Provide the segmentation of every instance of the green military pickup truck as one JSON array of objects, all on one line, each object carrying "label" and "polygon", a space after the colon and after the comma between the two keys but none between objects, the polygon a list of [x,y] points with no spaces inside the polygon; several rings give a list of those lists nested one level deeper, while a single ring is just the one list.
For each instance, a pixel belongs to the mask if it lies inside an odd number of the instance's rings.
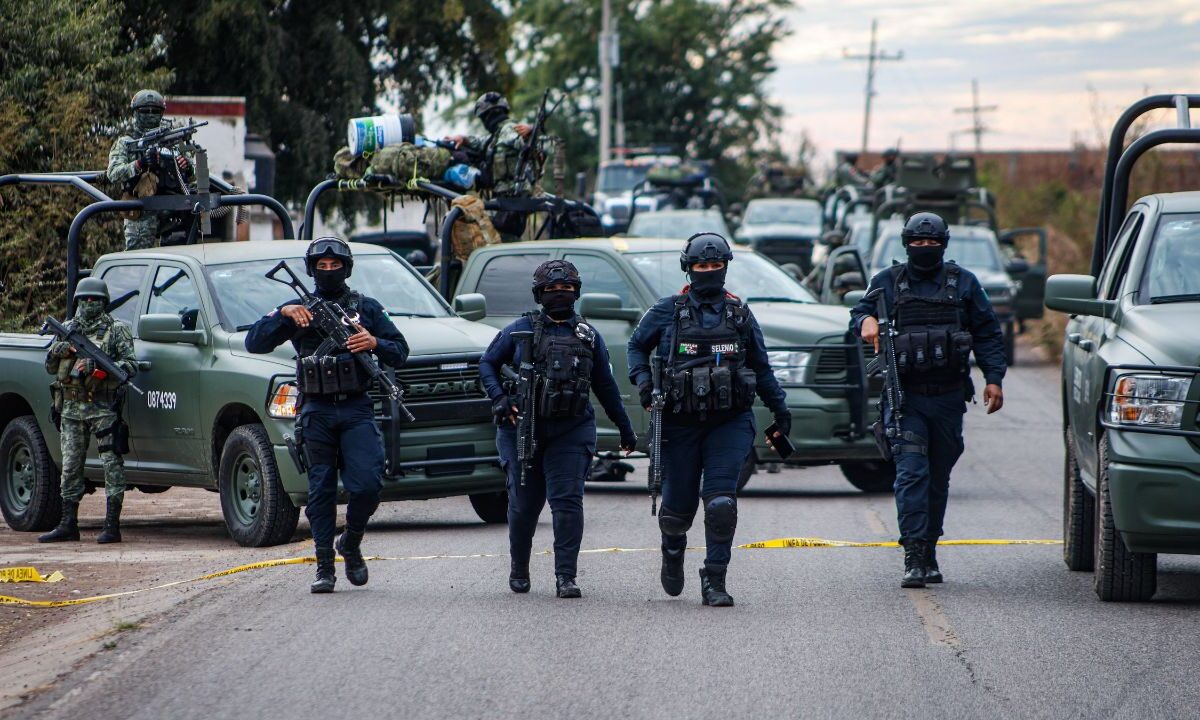
[{"label": "green military pickup truck", "polygon": [[[1200,313],[1200,191],[1143,196],[1126,211],[1130,170],[1144,151],[1166,142],[1200,143],[1200,131],[1189,128],[1187,109],[1200,103],[1200,96],[1150,97],[1131,108],[1115,127],[1110,149],[1091,275],[1051,275],[1046,288],[1046,307],[1071,314],[1064,344],[1061,379],[1066,456],[1064,475],[1064,559],[1070,570],[1094,571],[1094,589],[1105,601],[1145,601],[1156,593],[1157,553],[1200,554],[1200,429],[1197,414],[1200,398],[1200,338],[1195,331]],[[1121,152],[1127,127],[1144,111],[1172,107],[1180,109],[1181,127],[1149,132]]]},{"label": "green military pickup truck", "polygon": [[[193,244],[101,256],[91,274],[105,279],[117,304],[110,312],[133,327],[140,370],[135,381],[146,394],[128,393],[125,411],[131,430],[131,452],[124,458],[130,483],[145,492],[160,492],[174,486],[201,487],[218,493],[230,535],[241,545],[266,546],[290,540],[307,496],[307,481],[290,458],[283,435],[292,433],[296,408],[293,349],[286,344],[270,355],[252,355],[244,349],[245,332],[261,315],[290,298],[290,289],[263,276],[281,258],[302,274],[305,243],[293,241]],[[478,380],[478,358],[495,333],[491,327],[457,317],[423,278],[384,247],[354,243],[355,269],[352,286],[381,302],[411,345],[410,361],[394,375],[406,389],[408,406],[417,420],[406,423],[390,400],[377,396],[376,410],[388,460],[383,486],[384,499],[420,499],[468,494],[478,515],[487,522],[505,522],[507,506],[503,475],[498,468],[490,406]],[[49,420],[49,378],[42,365],[50,337],[0,333],[0,508],[10,528],[27,531],[51,528],[59,517],[59,435]],[[101,480],[102,474],[93,442],[85,471],[89,480]]]},{"label": "green military pickup truck", "polygon": [[[819,304],[797,281],[766,258],[744,247],[735,246],[727,287],[748,302],[762,328],[773,367],[786,392],[793,419],[792,439],[798,448],[789,465],[838,464],[848,480],[861,490],[876,492],[892,488],[894,469],[882,461],[871,439],[863,435],[867,401],[860,342],[847,342],[848,309]],[[648,419],[628,378],[626,344],[642,314],[660,297],[677,293],[687,280],[678,267],[681,240],[618,238],[539,241],[481,247],[472,254],[463,270],[454,305],[464,317],[484,318],[495,327],[503,327],[534,307],[529,280],[535,267],[545,260],[562,258],[574,263],[581,275],[584,293],[576,307],[604,336],[627,410],[636,427],[646,428]],[[745,485],[757,464],[779,460],[760,437],[742,473],[740,484]],[[617,431],[600,412],[598,416],[598,451],[617,451],[619,438]],[[770,413],[759,404],[755,408],[757,426],[763,430],[771,424]]]}]

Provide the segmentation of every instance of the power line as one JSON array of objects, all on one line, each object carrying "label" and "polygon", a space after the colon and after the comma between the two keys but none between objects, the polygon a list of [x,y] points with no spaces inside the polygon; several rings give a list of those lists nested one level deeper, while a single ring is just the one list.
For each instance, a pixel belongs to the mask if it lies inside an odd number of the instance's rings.
[{"label": "power line", "polygon": [[861,149],[863,153],[867,152],[872,99],[875,94],[874,86],[876,62],[883,61],[898,61],[903,59],[903,50],[888,54],[888,52],[877,49],[877,19],[872,20],[869,52],[865,55],[851,54],[847,49],[843,48],[843,58],[849,60],[867,60],[867,77],[865,89],[865,105]]},{"label": "power line", "polygon": [[978,81],[972,78],[972,106],[953,109],[955,114],[972,113],[973,120],[971,128],[961,131],[963,133],[970,133],[974,135],[975,141],[975,152],[980,153],[983,134],[992,131],[983,122],[981,115],[986,112],[992,112],[998,109],[997,105],[982,106],[979,102]]}]

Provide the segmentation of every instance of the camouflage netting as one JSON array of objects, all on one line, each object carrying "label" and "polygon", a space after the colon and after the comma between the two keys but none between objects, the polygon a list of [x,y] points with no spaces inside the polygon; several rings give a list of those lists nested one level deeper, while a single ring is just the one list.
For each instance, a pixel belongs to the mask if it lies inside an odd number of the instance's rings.
[{"label": "camouflage netting", "polygon": [[406,182],[414,178],[439,181],[451,163],[451,154],[449,150],[439,147],[421,147],[407,143],[387,146],[372,154],[357,156],[352,154],[347,146],[339,149],[334,157],[334,171],[337,178],[344,180],[357,180],[370,175],[390,175],[399,182]]}]

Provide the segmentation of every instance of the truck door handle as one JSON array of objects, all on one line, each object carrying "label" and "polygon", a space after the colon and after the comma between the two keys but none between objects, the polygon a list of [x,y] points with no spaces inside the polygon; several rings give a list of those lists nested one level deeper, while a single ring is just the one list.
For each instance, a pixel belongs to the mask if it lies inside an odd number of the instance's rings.
[{"label": "truck door handle", "polygon": [[1081,335],[1080,333],[1071,333],[1067,335],[1067,338],[1070,343],[1078,345],[1080,343]]},{"label": "truck door handle", "polygon": [[139,371],[146,371],[150,370],[152,366],[151,361],[147,360],[141,360],[137,362],[137,367]]},{"label": "truck door handle", "polygon": [[1092,340],[1084,339],[1079,341],[1079,346],[1082,350],[1090,352],[1094,348],[1094,344]]}]

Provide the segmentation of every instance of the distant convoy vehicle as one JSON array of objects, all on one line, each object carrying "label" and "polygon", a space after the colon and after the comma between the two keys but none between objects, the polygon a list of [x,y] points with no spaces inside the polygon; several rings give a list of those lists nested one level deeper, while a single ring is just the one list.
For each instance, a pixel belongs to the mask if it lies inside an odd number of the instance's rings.
[{"label": "distant convoy vehicle", "polygon": [[[628,227],[633,214],[634,189],[643,183],[651,170],[657,167],[678,166],[682,162],[678,156],[665,154],[643,154],[623,159],[607,161],[600,164],[597,174],[595,191],[592,198],[592,205],[601,216],[601,222],[604,232],[609,235],[624,232]],[[658,211],[663,202],[662,198],[652,195],[643,195],[638,198],[637,213]]]},{"label": "distant convoy vehicle", "polygon": [[[1130,174],[1138,159],[1149,149],[1168,143],[1200,144],[1200,129],[1191,129],[1187,111],[1200,105],[1200,95],[1145,97],[1124,113],[1114,128],[1110,140],[1091,275],[1051,275],[1046,286],[1046,307],[1070,314],[1063,350],[1061,383],[1065,448],[1064,481],[1064,560],[1070,570],[1094,572],[1094,588],[1101,601],[1146,601],[1157,590],[1157,553],[1200,554],[1200,336],[1195,331],[1200,313],[1200,191],[1156,194],[1140,198],[1127,210]],[[1149,111],[1175,107],[1181,120],[1179,127],[1155,130],[1138,137],[1123,151],[1129,127]]]},{"label": "distant convoy vehicle", "polygon": [[636,215],[623,235],[631,237],[666,238],[676,238],[684,240],[694,234],[702,232],[714,232],[728,238],[730,231],[721,213],[715,209],[702,209],[700,210],[665,210],[648,213],[640,213]]},{"label": "distant convoy vehicle", "polygon": [[[787,462],[792,465],[838,464],[846,478],[859,489],[871,492],[890,490],[895,470],[881,459],[864,426],[867,402],[879,389],[867,387],[863,344],[847,335],[848,309],[818,304],[811,294],[771,261],[742,246],[734,246],[735,258],[730,264],[727,287],[749,304],[762,328],[774,370],[786,392],[793,418],[792,438],[799,451]],[[686,281],[678,266],[680,240],[673,233],[670,239],[614,238],[524,242],[486,246],[475,251],[467,261],[457,290],[456,307],[485,314],[486,321],[499,329],[533,307],[528,283],[516,279],[529,277],[540,262],[564,258],[577,266],[583,281],[583,294],[576,308],[605,338],[626,408],[636,427],[645,429],[648,419],[628,378],[626,343],[642,314],[659,298],[679,292]],[[778,460],[760,435],[739,480],[744,486],[758,465]],[[598,450],[616,451],[619,441],[617,430],[601,415],[598,419]],[[756,423],[761,431],[773,422],[768,411],[756,403]]]},{"label": "distant convoy vehicle", "polygon": [[781,265],[791,263],[799,266],[805,275],[813,268],[814,247],[823,230],[822,206],[818,201],[809,199],[771,199],[754,199],[747,204],[735,239],[739,243],[748,245]]}]

